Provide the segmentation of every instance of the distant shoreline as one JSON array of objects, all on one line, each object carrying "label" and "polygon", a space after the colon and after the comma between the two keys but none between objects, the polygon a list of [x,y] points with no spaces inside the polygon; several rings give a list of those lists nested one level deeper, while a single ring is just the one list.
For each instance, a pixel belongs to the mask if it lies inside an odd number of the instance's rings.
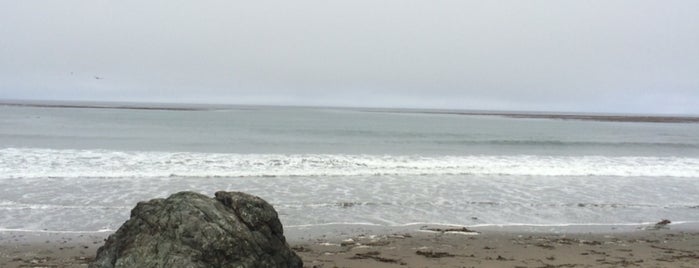
[{"label": "distant shoreline", "polygon": [[681,115],[649,115],[597,114],[553,112],[486,111],[472,110],[456,110],[396,108],[369,108],[347,107],[277,106],[255,105],[224,105],[149,103],[116,103],[102,102],[88,103],[55,101],[57,102],[22,101],[0,100],[0,106],[47,108],[103,109],[146,110],[179,111],[202,111],[238,109],[255,107],[298,108],[312,108],[325,109],[332,108],[342,110],[348,110],[377,113],[420,114],[482,116],[494,116],[525,119],[547,119],[616,122],[663,123],[699,123],[699,116]]},{"label": "distant shoreline", "polygon": [[132,106],[124,105],[88,105],[66,104],[47,104],[25,103],[0,103],[0,106],[30,107],[41,108],[65,108],[88,109],[115,109],[138,110],[153,110],[176,111],[199,111],[212,110],[210,109],[201,108],[181,107],[162,107],[148,106],[136,105]]},{"label": "distant shoreline", "polygon": [[456,115],[471,116],[495,116],[511,118],[530,119],[548,119],[571,120],[591,121],[612,122],[632,122],[655,123],[699,123],[699,116],[669,115],[638,115],[600,114],[571,113],[559,112],[520,112],[498,111],[479,111],[477,110],[469,111],[429,109],[363,109],[360,111],[383,113],[412,114]]},{"label": "distant shoreline", "polygon": [[499,116],[513,118],[546,119],[578,120],[593,121],[620,122],[637,122],[660,123],[699,123],[699,117],[681,116],[659,116],[611,115],[592,115],[570,114],[539,114],[517,113],[500,113],[494,112],[490,113],[474,112],[438,112],[425,111],[417,113],[434,114],[472,115],[477,116]]}]

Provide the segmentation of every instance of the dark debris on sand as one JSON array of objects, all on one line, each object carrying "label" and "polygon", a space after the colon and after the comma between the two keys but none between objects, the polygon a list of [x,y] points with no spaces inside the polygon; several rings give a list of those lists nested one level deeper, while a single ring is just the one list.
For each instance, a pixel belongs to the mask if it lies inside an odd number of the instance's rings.
[{"label": "dark debris on sand", "polygon": [[445,252],[440,252],[428,251],[418,250],[417,249],[416,254],[419,255],[429,258],[436,258],[453,257],[456,255]]},{"label": "dark debris on sand", "polygon": [[402,262],[398,259],[395,259],[387,258],[379,256],[381,252],[375,251],[369,251],[371,252],[360,253],[354,254],[356,255],[350,258],[351,259],[370,259],[381,262],[388,263],[396,263],[402,265],[406,265],[406,263]]}]

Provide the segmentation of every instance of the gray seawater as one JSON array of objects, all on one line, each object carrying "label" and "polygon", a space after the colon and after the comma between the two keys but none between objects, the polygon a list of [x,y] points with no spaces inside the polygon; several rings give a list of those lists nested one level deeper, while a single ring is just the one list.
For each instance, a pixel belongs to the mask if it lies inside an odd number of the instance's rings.
[{"label": "gray seawater", "polygon": [[398,226],[419,223],[470,225],[585,225],[612,224],[629,225],[653,222],[666,218],[678,222],[699,222],[699,124],[610,122],[515,118],[320,108],[256,107],[232,107],[191,111],[0,106],[0,230],[79,232],[115,230],[127,219],[131,208],[139,201],[168,195],[181,190],[197,191],[210,195],[219,190],[244,191],[261,196],[274,205],[286,227],[347,223]]}]

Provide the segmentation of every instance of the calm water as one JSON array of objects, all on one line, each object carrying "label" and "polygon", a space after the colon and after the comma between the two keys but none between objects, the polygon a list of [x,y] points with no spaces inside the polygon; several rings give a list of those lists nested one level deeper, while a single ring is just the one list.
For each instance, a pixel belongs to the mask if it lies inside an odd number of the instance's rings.
[{"label": "calm water", "polygon": [[211,195],[218,190],[237,190],[256,194],[271,202],[279,212],[285,226],[343,223],[363,223],[392,226],[415,223],[478,224],[637,224],[666,218],[676,221],[699,222],[699,124],[674,124],[579,121],[365,111],[343,109],[250,107],[192,111],[54,108],[0,106],[0,230],[94,231],[115,229],[128,218],[129,211],[137,201],[166,196],[180,190],[191,190]]}]

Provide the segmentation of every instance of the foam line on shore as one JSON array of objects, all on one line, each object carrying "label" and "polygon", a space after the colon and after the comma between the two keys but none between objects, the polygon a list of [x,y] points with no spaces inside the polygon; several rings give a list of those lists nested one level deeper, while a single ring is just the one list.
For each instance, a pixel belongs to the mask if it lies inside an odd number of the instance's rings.
[{"label": "foam line on shore", "polygon": [[[318,227],[319,228],[332,228],[359,227],[385,229],[406,229],[404,228],[419,230],[424,227],[463,227],[479,229],[495,227],[500,228],[518,228],[523,227],[542,228],[550,227],[573,228],[578,228],[583,229],[587,227],[607,227],[611,228],[618,227],[636,227],[640,228],[654,225],[658,222],[624,223],[569,223],[547,224],[521,223],[495,224],[479,224],[467,225],[444,223],[415,222],[396,225],[385,225],[362,222],[330,222],[332,223],[311,224],[289,225],[284,226],[285,229],[305,229]],[[106,233],[115,232],[117,229],[83,230],[41,230],[14,228],[0,228],[0,232],[42,233],[88,234],[91,233]],[[668,226],[679,226],[683,225],[692,226],[699,226],[699,221],[674,221]]]},{"label": "foam line on shore", "polygon": [[0,228],[0,232],[7,232],[30,233],[41,233],[64,234],[80,234],[103,233],[109,233],[114,232],[117,230],[111,229],[89,230],[35,230],[29,229],[7,228]]}]

